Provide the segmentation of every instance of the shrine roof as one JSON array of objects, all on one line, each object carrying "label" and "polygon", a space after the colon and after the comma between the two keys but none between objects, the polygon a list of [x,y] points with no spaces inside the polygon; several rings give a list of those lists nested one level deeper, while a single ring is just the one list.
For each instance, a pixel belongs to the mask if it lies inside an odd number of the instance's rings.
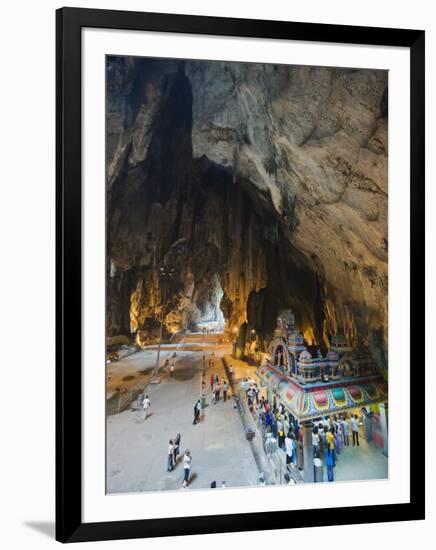
[{"label": "shrine roof", "polygon": [[287,409],[300,421],[318,418],[322,416],[339,413],[356,408],[387,401],[388,397],[387,385],[381,375],[377,373],[365,376],[344,378],[327,382],[318,382],[301,384],[295,379],[288,376],[278,369],[270,365],[266,365],[259,368],[256,373],[262,384],[268,387],[280,400]]}]

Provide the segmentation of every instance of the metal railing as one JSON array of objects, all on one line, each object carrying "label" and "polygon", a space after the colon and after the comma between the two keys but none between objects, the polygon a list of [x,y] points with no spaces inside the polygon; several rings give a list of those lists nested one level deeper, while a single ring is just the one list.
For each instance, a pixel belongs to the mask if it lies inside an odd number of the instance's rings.
[{"label": "metal railing", "polygon": [[117,393],[113,398],[108,400],[106,410],[108,416],[111,415],[118,414],[128,409],[135,400],[137,400],[139,395],[144,391],[144,387],[138,385],[123,393]]}]

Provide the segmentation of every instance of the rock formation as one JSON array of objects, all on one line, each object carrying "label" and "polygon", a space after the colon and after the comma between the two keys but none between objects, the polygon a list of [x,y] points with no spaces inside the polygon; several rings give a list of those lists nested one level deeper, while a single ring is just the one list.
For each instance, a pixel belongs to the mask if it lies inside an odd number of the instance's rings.
[{"label": "rock formation", "polygon": [[[151,336],[156,335],[161,317],[168,332],[175,331],[201,319],[212,318],[222,309],[229,331],[255,329],[262,345],[272,336],[278,311],[291,306],[307,339],[322,343],[341,328],[354,345],[367,344],[379,366],[387,366],[387,73],[383,71],[217,62],[160,60],[141,58],[109,57],[107,65],[107,326],[109,335],[127,334],[141,329]],[[168,280],[158,275],[160,266],[175,268],[174,276]]]}]

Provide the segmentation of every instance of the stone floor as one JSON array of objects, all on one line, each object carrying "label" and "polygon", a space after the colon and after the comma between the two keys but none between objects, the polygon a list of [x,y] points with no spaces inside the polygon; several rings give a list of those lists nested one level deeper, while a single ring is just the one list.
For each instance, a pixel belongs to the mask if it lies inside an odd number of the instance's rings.
[{"label": "stone floor", "polygon": [[[189,447],[193,458],[192,463],[190,489],[208,488],[214,479],[219,487],[224,479],[226,486],[244,486],[257,484],[259,474],[250,445],[246,440],[241,419],[231,400],[214,405],[210,403],[210,389],[209,380],[211,371],[221,377],[226,376],[220,359],[216,359],[214,369],[206,369],[207,406],[204,411],[204,416],[199,424],[193,425],[193,406],[200,395],[201,387],[202,355],[214,352],[217,357],[229,352],[228,346],[206,344],[198,351],[178,353],[174,377],[164,377],[160,384],[148,386],[147,391],[151,401],[151,414],[144,423],[141,411],[130,410],[107,418],[107,493],[142,492],[160,490],[179,490],[184,476],[181,458],[172,473],[166,473],[168,439],[181,432],[181,451]],[[138,365],[138,357],[123,359],[127,371],[130,359]],[[147,360],[144,354],[140,361]]]},{"label": "stone floor", "polygon": [[344,447],[342,452],[338,457],[334,471],[334,477],[335,481],[347,481],[377,479],[386,479],[388,476],[388,459],[382,453],[381,449],[377,448],[374,443],[367,443],[364,439],[361,432],[359,438],[359,446],[354,446]]}]

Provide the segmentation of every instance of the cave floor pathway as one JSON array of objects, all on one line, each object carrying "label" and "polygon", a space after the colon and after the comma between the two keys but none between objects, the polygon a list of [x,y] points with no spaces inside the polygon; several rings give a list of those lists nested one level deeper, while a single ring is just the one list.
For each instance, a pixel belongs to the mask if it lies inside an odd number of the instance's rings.
[{"label": "cave floor pathway", "polygon": [[[257,485],[259,472],[249,444],[246,439],[240,416],[231,399],[212,404],[209,380],[212,372],[221,378],[226,376],[220,357],[229,352],[229,345],[216,345],[210,342],[202,343],[200,338],[201,349],[197,351],[178,351],[178,357],[173,377],[164,377],[160,384],[148,386],[147,391],[151,401],[151,414],[144,422],[141,410],[128,410],[107,418],[107,493],[121,493],[181,490],[183,474],[183,450],[189,448],[192,455],[192,463],[190,489],[208,489],[212,481],[216,481],[219,488],[223,479],[228,487]],[[200,423],[193,426],[193,407],[200,395],[203,352],[208,356],[213,351],[216,357],[214,367],[205,370],[206,407]],[[166,472],[168,443],[177,433],[181,434],[181,453],[176,466],[171,473]]]}]

